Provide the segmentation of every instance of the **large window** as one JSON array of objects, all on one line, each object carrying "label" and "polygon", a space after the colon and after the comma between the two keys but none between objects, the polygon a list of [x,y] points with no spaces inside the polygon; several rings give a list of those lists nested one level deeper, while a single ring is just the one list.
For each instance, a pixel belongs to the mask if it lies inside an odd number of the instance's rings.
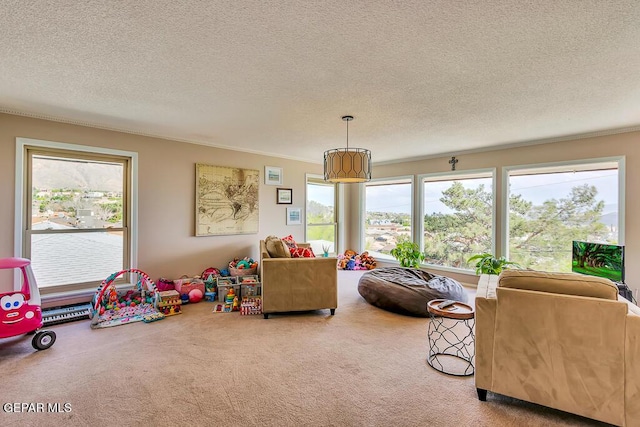
[{"label": "large window", "polygon": [[572,240],[609,243],[620,243],[621,229],[621,211],[619,191],[620,173],[620,160],[588,163],[540,167],[514,168],[508,170],[508,258],[524,267],[541,270],[565,272],[571,271],[571,262]]},{"label": "large window", "polygon": [[307,176],[307,192],[306,197],[307,201],[306,212],[306,241],[310,243],[314,253],[321,254],[326,251],[331,254],[336,253],[337,243],[336,185],[332,183],[326,182],[320,177]]},{"label": "large window", "polygon": [[23,157],[22,216],[21,256],[31,259],[33,271],[39,287],[45,293],[93,288],[99,282],[115,272],[131,266],[131,157],[88,151],[61,149],[53,143],[49,144],[30,145],[28,141],[20,147]]},{"label": "large window", "polygon": [[483,171],[476,173],[463,173],[421,177],[422,188],[423,236],[423,245],[426,264],[457,268],[473,268],[466,262],[470,256],[480,253],[493,252],[494,218],[493,171]]},{"label": "large window", "polygon": [[390,254],[391,250],[396,247],[397,243],[404,240],[412,240],[412,178],[401,178],[401,179],[373,181],[365,184],[364,230],[365,250],[369,251],[373,257],[383,259],[394,259]]}]

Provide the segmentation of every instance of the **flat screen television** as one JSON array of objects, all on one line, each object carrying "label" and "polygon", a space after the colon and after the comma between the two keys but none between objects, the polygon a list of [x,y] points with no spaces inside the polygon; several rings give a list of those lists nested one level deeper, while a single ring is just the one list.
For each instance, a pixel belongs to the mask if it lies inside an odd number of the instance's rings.
[{"label": "flat screen television", "polygon": [[572,256],[572,271],[583,274],[607,278],[615,282],[624,283],[625,276],[624,259],[624,246],[609,244],[585,242],[581,241],[573,241]]}]

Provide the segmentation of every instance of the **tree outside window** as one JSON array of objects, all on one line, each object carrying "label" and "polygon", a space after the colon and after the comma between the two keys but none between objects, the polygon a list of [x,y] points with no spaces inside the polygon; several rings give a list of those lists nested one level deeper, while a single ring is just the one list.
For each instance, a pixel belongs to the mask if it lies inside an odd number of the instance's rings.
[{"label": "tree outside window", "polygon": [[449,177],[427,178],[423,179],[423,204],[424,220],[423,227],[424,237],[423,241],[426,264],[465,269],[473,268],[467,262],[468,258],[477,253],[492,252],[493,224],[493,194],[491,173],[481,176],[467,177],[461,176],[453,178]]},{"label": "tree outside window", "polygon": [[566,166],[564,170],[542,168],[524,171],[511,171],[509,178],[509,259],[525,267],[540,270],[566,272],[571,271],[572,240],[607,243],[617,243],[619,238],[618,209],[618,171],[617,164],[600,164],[602,165]]}]

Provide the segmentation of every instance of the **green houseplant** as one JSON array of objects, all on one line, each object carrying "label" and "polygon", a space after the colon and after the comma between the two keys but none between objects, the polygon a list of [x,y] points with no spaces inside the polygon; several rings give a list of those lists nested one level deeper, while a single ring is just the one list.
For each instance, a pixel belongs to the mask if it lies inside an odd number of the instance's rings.
[{"label": "green houseplant", "polygon": [[399,261],[402,267],[418,268],[425,257],[424,253],[420,251],[418,244],[406,240],[397,243],[396,247],[390,251],[390,254]]},{"label": "green houseplant", "polygon": [[483,254],[478,254],[471,257],[467,260],[468,264],[477,261],[475,264],[476,270],[476,274],[480,275],[481,274],[498,275],[505,269],[512,267],[520,268],[520,267],[517,263],[509,261],[504,257],[496,258],[493,254],[487,253],[481,253]]}]

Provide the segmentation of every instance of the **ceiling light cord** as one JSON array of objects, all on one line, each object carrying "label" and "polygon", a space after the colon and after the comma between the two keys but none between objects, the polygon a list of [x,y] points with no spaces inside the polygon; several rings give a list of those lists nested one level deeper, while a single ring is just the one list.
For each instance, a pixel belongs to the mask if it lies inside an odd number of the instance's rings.
[{"label": "ceiling light cord", "polygon": [[347,120],[346,123],[347,124],[346,129],[346,148],[348,151],[349,147],[349,120]]}]

